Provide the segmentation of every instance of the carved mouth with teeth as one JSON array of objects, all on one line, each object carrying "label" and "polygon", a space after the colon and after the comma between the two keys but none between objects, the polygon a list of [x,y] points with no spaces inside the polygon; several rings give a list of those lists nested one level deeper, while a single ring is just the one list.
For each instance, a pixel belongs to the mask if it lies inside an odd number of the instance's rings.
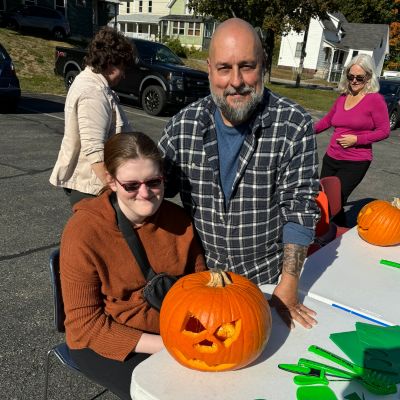
[{"label": "carved mouth with teeth", "polygon": [[[241,320],[239,320],[224,323],[216,328],[213,332],[209,332],[197,318],[192,315],[188,315],[181,330],[183,336],[188,338],[190,340],[193,351],[202,354],[202,358],[204,358],[204,354],[215,354],[225,349],[229,349],[238,338],[241,332]],[[193,368],[214,371],[230,369],[234,366],[234,363],[221,363],[209,364],[205,361],[197,358],[196,357],[190,358],[185,357],[181,351],[175,348],[173,350],[182,361],[193,366]]]}]

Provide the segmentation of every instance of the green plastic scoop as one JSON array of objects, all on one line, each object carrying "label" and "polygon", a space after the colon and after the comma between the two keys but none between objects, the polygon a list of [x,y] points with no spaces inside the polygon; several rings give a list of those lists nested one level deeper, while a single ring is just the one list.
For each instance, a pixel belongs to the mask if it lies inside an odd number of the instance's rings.
[{"label": "green plastic scoop", "polygon": [[327,386],[301,386],[297,389],[296,396],[297,400],[337,400],[337,398],[333,391]]}]

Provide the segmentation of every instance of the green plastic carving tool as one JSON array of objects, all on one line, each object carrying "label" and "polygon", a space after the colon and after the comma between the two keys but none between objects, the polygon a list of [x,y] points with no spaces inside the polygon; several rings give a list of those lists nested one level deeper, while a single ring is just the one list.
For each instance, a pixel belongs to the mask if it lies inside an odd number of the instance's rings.
[{"label": "green plastic carving tool", "polygon": [[360,381],[371,393],[378,394],[392,394],[397,393],[397,388],[392,380],[397,378],[377,370],[361,367],[318,346],[313,345],[308,348],[308,350],[315,354],[319,355],[348,369],[352,379]]}]

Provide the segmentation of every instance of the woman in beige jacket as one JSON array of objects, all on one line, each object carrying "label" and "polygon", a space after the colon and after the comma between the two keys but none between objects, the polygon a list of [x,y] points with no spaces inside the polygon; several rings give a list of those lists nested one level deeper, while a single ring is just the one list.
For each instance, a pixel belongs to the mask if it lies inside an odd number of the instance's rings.
[{"label": "woman in beige jacket", "polygon": [[96,196],[106,183],[104,163],[104,143],[113,134],[132,130],[128,120],[119,104],[119,99],[111,88],[117,85],[124,76],[125,68],[133,62],[134,56],[134,50],[128,39],[113,29],[109,28],[103,28],[98,32],[89,45],[88,54],[85,60],[86,67],[75,79],[68,92],[65,107],[65,124],[64,135],[56,163],[50,178],[50,183],[58,187],[62,187],[69,196],[72,205],[84,197]]}]

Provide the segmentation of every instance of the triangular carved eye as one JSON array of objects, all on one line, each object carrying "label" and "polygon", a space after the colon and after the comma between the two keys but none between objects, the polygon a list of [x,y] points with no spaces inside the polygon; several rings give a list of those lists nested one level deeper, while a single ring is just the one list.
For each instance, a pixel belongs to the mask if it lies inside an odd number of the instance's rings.
[{"label": "triangular carved eye", "polygon": [[223,324],[218,328],[214,334],[217,339],[223,342],[226,347],[229,347],[237,338],[238,337],[241,330],[241,321],[239,318],[239,320],[226,323]]},{"label": "triangular carved eye", "polygon": [[184,328],[184,331],[197,334],[206,330],[206,329],[196,317],[192,316],[190,316],[187,321]]}]

